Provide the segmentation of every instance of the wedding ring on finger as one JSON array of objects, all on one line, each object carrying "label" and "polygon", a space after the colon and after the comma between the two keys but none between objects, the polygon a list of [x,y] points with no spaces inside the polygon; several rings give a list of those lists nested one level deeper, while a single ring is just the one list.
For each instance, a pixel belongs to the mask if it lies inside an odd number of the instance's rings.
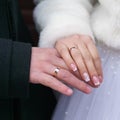
[{"label": "wedding ring on finger", "polygon": [[58,67],[54,69],[54,76],[55,76],[59,73],[60,69],[60,67],[59,69]]},{"label": "wedding ring on finger", "polygon": [[76,49],[78,48],[74,46],[69,49],[71,53],[71,50]]}]

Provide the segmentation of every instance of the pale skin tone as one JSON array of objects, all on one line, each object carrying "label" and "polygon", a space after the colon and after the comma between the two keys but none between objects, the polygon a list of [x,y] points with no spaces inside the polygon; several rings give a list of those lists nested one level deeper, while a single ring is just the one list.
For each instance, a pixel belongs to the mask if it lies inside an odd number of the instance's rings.
[{"label": "pale skin tone", "polygon": [[[83,35],[71,35],[73,36],[66,37],[58,40],[55,45],[55,48],[41,48],[33,47],[32,50],[31,66],[30,71],[30,82],[36,84],[41,84],[51,88],[63,94],[68,95],[72,95],[73,91],[72,90],[69,86],[70,86],[79,90],[85,93],[91,93],[91,88],[90,86],[94,87],[98,87],[101,83],[103,80],[103,76],[101,64],[101,61],[95,45],[91,38],[87,36]],[[55,75],[54,71],[58,66],[60,69],[57,75],[56,73]]]},{"label": "pale skin tone", "polygon": [[103,75],[102,71],[101,62],[99,55],[94,42],[93,41],[89,36],[83,35],[71,35],[71,36],[60,39],[56,42],[55,47],[58,51],[61,56],[62,57],[69,68],[70,69],[77,72],[77,75],[79,72],[79,78],[81,78],[89,84],[94,87],[98,87],[101,83],[103,80]]},{"label": "pale skin tone", "polygon": [[[72,70],[69,70],[64,61],[57,52],[56,49],[52,48],[43,48],[33,47],[32,50],[31,62],[30,73],[30,82],[34,84],[41,84],[51,88],[63,94],[68,95],[72,95],[73,91],[72,90],[69,86],[71,86],[85,93],[91,93],[91,87],[86,83],[81,80],[70,72]],[[54,72],[54,70],[57,68],[55,67],[60,67],[60,70],[57,75]]]}]

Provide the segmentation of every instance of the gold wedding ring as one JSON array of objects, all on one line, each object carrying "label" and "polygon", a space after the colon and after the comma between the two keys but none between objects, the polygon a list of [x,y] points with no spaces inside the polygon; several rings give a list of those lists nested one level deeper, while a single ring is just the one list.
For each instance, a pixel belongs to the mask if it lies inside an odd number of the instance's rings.
[{"label": "gold wedding ring", "polygon": [[55,67],[54,74],[57,75],[60,70],[61,69],[57,67],[56,69]]},{"label": "gold wedding ring", "polygon": [[74,46],[69,49],[71,51],[73,49],[78,49]]}]

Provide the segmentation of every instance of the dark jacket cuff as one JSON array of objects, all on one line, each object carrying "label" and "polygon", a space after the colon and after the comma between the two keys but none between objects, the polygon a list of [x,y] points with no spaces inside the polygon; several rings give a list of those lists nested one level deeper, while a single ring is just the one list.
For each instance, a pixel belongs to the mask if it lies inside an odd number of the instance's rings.
[{"label": "dark jacket cuff", "polygon": [[9,96],[9,81],[10,75],[9,73],[10,69],[11,55],[12,45],[12,41],[4,39],[0,39],[0,98],[4,98],[5,96],[5,98]]},{"label": "dark jacket cuff", "polygon": [[27,43],[13,42],[12,48],[11,63],[10,76],[11,74],[10,79],[10,83],[9,87],[10,92],[9,92],[11,97],[17,97],[15,98],[22,97],[28,97],[29,89],[29,76],[30,68],[31,52],[31,45]]}]

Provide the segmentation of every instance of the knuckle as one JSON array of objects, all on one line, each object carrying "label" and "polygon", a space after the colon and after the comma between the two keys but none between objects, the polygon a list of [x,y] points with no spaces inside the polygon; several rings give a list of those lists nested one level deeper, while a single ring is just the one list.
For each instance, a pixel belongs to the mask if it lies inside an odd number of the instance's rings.
[{"label": "knuckle", "polygon": [[88,35],[84,36],[86,38],[83,38],[91,42],[92,40],[90,36]]},{"label": "knuckle", "polygon": [[64,54],[66,50],[66,48],[65,44],[61,41],[57,41],[56,45],[55,43],[55,48],[57,49],[60,54]]},{"label": "knuckle", "polygon": [[92,44],[93,42],[91,37],[89,36],[82,36],[82,38],[87,44],[88,45]]},{"label": "knuckle", "polygon": [[76,34],[72,36],[74,39],[79,39],[80,37],[80,35],[78,34]]},{"label": "knuckle", "polygon": [[61,46],[63,44],[62,40],[58,40],[55,42],[55,46],[56,48]]}]

